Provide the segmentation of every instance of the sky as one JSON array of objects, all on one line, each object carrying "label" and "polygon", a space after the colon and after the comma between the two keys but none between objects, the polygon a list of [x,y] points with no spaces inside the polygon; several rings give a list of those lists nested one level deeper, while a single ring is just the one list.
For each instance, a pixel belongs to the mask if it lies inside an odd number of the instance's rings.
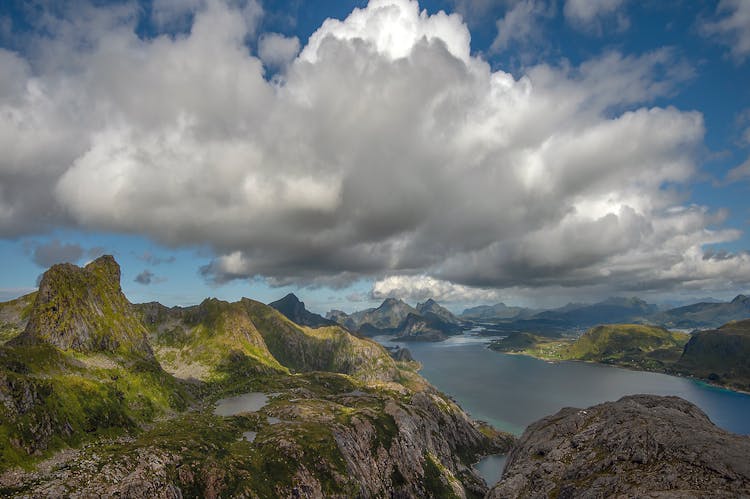
[{"label": "sky", "polygon": [[393,295],[413,304],[431,297],[453,308],[495,302],[542,307],[621,296],[638,296],[655,303],[678,303],[706,297],[726,299],[750,290],[750,4],[743,0],[458,0],[284,1],[280,0],[10,1],[0,6],[0,300],[32,291],[46,268],[58,262],[85,263],[102,254],[113,254],[122,266],[122,288],[131,301],[189,305],[211,296],[232,301],[244,296],[268,302],[295,291],[313,311],[363,309]]}]

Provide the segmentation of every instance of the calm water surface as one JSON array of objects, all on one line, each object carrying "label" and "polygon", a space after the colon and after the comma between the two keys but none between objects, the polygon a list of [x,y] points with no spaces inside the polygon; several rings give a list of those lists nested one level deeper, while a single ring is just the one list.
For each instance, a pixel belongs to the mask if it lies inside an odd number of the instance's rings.
[{"label": "calm water surface", "polygon": [[220,416],[232,416],[247,412],[255,412],[266,406],[270,397],[266,394],[258,392],[253,392],[237,396],[221,399],[217,401],[214,413]]},{"label": "calm water surface", "polygon": [[[423,364],[422,375],[438,388],[451,396],[476,419],[485,420],[499,429],[520,434],[527,425],[566,406],[585,407],[606,401],[616,400],[625,395],[642,393],[661,395],[675,395],[695,403],[719,426],[736,433],[750,434],[750,396],[718,388],[689,379],[654,373],[633,371],[607,366],[575,362],[550,363],[529,357],[503,354],[486,349],[488,338],[467,334],[437,343],[397,343],[410,349],[415,359]],[[388,346],[395,345],[386,337],[374,338]]]}]

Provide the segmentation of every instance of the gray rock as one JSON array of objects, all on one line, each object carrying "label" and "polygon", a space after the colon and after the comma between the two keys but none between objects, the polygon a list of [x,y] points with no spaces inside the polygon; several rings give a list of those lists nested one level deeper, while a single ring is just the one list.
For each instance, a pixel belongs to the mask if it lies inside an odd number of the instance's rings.
[{"label": "gray rock", "polygon": [[750,497],[750,437],[735,435],[716,427],[698,407],[680,398],[643,395],[634,395],[583,410],[566,408],[529,426],[509,456],[502,480],[488,493],[487,498],[542,497]]}]

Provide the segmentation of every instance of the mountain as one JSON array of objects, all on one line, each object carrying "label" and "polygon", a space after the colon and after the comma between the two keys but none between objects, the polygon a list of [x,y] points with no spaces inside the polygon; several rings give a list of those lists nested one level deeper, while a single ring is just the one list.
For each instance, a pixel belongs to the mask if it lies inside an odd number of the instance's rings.
[{"label": "mountain", "polygon": [[659,327],[631,324],[614,324],[597,326],[588,330],[571,345],[566,352],[567,357],[571,359],[593,361],[603,363],[629,364],[633,362],[642,362],[649,358],[653,360],[671,358],[675,360],[679,357],[685,344],[688,340],[689,336],[683,333],[669,331]]},{"label": "mountain", "polygon": [[82,268],[69,264],[59,264],[52,267],[43,275],[26,328],[22,334],[10,341],[15,344],[49,344],[63,350],[73,350],[81,352],[116,352],[153,357],[146,330],[122,292],[120,286],[120,268],[113,257],[104,255]]},{"label": "mountain", "polygon": [[336,325],[335,321],[327,319],[317,314],[308,311],[305,307],[304,302],[300,301],[296,295],[290,293],[280,300],[269,303],[269,306],[276,309],[288,318],[299,325],[312,327],[314,328],[318,327]]},{"label": "mountain", "polygon": [[419,304],[414,308],[399,299],[388,298],[378,307],[356,312],[349,315],[337,310],[331,310],[326,317],[351,330],[367,336],[373,336],[385,334],[397,335],[398,339],[409,341],[438,341],[446,339],[449,335],[458,334],[462,331],[462,321],[448,310],[431,299]]},{"label": "mountain", "polygon": [[33,292],[15,299],[8,302],[0,303],[0,344],[1,344],[17,336],[22,333],[26,326],[30,312],[36,298],[37,293]]},{"label": "mountain", "polygon": [[[22,303],[0,305],[6,319],[22,324],[25,331],[0,347],[0,487],[3,497],[353,497],[406,497],[481,496],[488,490],[471,465],[483,454],[506,451],[514,438],[470,419],[454,402],[416,374],[414,362],[396,362],[380,344],[354,336],[338,325],[314,328],[298,325],[271,307],[247,298],[231,303],[210,298],[193,307],[166,307],[156,302],[132,306],[119,289],[119,267],[109,258],[84,267],[56,266],[47,272],[30,309]],[[217,408],[241,404],[248,400],[256,402],[226,413]]]},{"label": "mountain", "polygon": [[420,315],[425,316],[429,314],[438,318],[445,323],[459,326],[461,322],[452,312],[440,305],[434,300],[430,298],[426,302],[417,304],[416,308]]},{"label": "mountain", "polygon": [[618,324],[598,326],[590,329],[576,339],[549,338],[529,333],[515,332],[502,339],[491,342],[490,349],[507,353],[519,353],[547,360],[580,360],[621,366],[635,369],[685,375],[705,380],[712,383],[750,392],[750,319],[734,321],[715,329],[688,334],[659,327],[634,324]]},{"label": "mountain", "polygon": [[689,335],[679,332],[672,332],[659,327],[633,324],[612,324],[593,327],[575,340],[555,340],[527,333],[514,333],[503,339],[494,342],[490,345],[491,349],[504,352],[524,353],[532,356],[557,360],[578,360],[616,365],[642,370],[663,371],[669,369],[681,356],[685,345],[688,341]]},{"label": "mountain", "polygon": [[635,297],[629,298],[622,298],[614,297],[594,304],[568,307],[558,310],[547,311],[536,314],[533,318],[559,321],[577,327],[588,327],[600,324],[607,324],[631,322],[650,315],[657,311],[657,307]]},{"label": "mountain", "polygon": [[663,312],[654,314],[648,318],[650,322],[663,325],[667,327],[689,329],[698,329],[715,328],[732,321],[750,318],[750,297],[743,295],[739,295],[730,302],[703,302],[676,308]]},{"label": "mountain", "polygon": [[461,328],[459,325],[444,321],[441,317],[430,312],[423,315],[419,315],[410,313],[398,327],[395,340],[406,341],[440,341],[445,340],[450,334],[457,334],[461,332]]},{"label": "mountain", "polygon": [[418,311],[401,300],[393,298],[386,298],[379,307],[355,312],[351,314],[347,314],[341,311],[333,310],[327,314],[327,319],[334,320],[341,325],[351,330],[365,335],[372,336],[380,334],[390,334],[395,332],[399,326],[406,318],[410,314],[420,315]]},{"label": "mountain", "polygon": [[499,303],[494,305],[482,305],[465,309],[461,315],[461,319],[474,320],[499,319],[510,319],[527,317],[533,315],[533,311],[524,307],[507,306],[503,303]]},{"label": "mountain", "polygon": [[[0,348],[0,471],[16,465],[25,465],[60,448],[115,432],[126,433],[153,419],[185,408],[187,395],[179,383],[163,371],[149,344],[147,331],[120,289],[120,268],[112,257],[104,256],[82,268],[70,264],[56,265],[43,274],[38,293],[18,299],[10,308],[20,310],[16,324],[24,330]],[[8,303],[0,307],[7,312]]]},{"label": "mountain", "polygon": [[501,481],[486,496],[490,499],[518,497],[750,497],[750,438],[729,433],[716,427],[702,411],[694,405],[677,397],[661,397],[649,395],[633,395],[585,409],[566,408],[529,426],[509,455]]},{"label": "mountain", "polygon": [[614,297],[594,304],[583,304],[571,303],[561,308],[539,312],[524,318],[520,317],[512,320],[493,320],[491,326],[487,326],[483,334],[487,335],[510,334],[520,332],[532,333],[539,336],[558,337],[571,334],[596,325],[605,324],[628,323],[638,323],[647,322],[646,318],[657,311],[657,307],[635,297],[629,298]]},{"label": "mountain", "polygon": [[715,330],[702,331],[692,334],[679,361],[675,367],[677,371],[717,383],[745,390],[750,390],[750,319],[728,323]]}]

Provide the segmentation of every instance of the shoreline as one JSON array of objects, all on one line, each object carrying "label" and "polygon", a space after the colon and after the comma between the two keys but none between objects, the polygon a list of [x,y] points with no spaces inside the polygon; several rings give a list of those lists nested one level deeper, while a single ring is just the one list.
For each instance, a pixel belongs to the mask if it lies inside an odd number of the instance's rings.
[{"label": "shoreline", "polygon": [[488,344],[487,348],[495,353],[508,355],[523,356],[538,360],[552,363],[567,362],[594,364],[609,367],[624,369],[637,372],[651,372],[679,378],[689,379],[694,381],[699,382],[711,387],[745,395],[750,395],[750,391],[745,390],[725,385],[718,384],[706,379],[687,374],[682,374],[659,369],[641,369],[628,365],[601,362],[589,360],[573,359],[559,359],[534,355],[527,352],[517,352],[493,350]]}]

